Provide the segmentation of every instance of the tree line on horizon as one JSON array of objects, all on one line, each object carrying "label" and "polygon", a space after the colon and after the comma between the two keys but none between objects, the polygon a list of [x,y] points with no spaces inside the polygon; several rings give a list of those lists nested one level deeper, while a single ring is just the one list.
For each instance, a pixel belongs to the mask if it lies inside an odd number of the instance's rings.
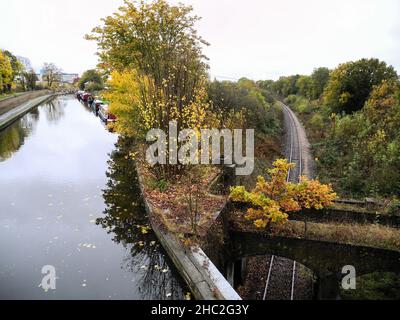
[{"label": "tree line on horizon", "polygon": [[62,70],[53,63],[44,63],[41,69],[42,77],[42,82],[38,84],[39,79],[35,71],[31,68],[26,68],[16,55],[9,51],[0,49],[0,94],[7,94],[15,92],[20,92],[36,90],[48,88],[49,89],[55,89],[60,86],[62,78]]},{"label": "tree line on horizon", "polygon": [[311,75],[297,75],[282,77],[276,81],[260,81],[259,85],[287,103],[299,114],[306,126],[317,162],[317,174],[322,181],[330,181],[344,195],[356,197],[395,197],[395,203],[400,192],[400,89],[399,76],[394,68],[377,59],[362,59],[341,64],[333,70],[322,68],[315,69]]}]

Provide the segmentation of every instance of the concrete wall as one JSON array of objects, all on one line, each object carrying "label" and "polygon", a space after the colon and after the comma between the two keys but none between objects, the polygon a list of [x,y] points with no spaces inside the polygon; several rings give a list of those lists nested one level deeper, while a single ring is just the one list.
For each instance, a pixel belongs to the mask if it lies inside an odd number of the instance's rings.
[{"label": "concrete wall", "polygon": [[38,90],[40,91],[35,91],[23,93],[15,97],[11,97],[4,99],[0,101],[0,115],[4,114],[7,112],[20,105],[38,97],[48,95],[52,93],[52,91],[48,90]]},{"label": "concrete wall", "polygon": [[51,94],[41,95],[38,97],[31,99],[30,99],[26,102],[16,106],[12,108],[12,109],[5,113],[0,115],[0,130],[1,130],[5,128],[10,125],[25,114],[27,113],[33,108],[43,103],[48,100],[53,98],[56,94],[49,93]]}]

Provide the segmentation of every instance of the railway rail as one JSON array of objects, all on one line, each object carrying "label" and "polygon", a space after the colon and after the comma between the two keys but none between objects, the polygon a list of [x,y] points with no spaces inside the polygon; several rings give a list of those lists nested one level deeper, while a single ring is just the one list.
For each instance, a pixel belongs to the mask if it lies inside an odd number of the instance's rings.
[{"label": "railway rail", "polygon": [[[285,122],[285,126],[287,131],[286,152],[286,156],[291,164],[293,162],[296,166],[288,171],[287,182],[298,182],[303,173],[303,158],[302,149],[303,147],[301,142],[299,130],[300,130],[298,122],[293,112],[289,107],[282,103],[280,103],[284,114]],[[273,254],[269,261],[269,268],[263,296],[263,300],[268,300],[268,290],[274,278],[280,279],[278,272],[273,273],[274,264],[278,260]],[[290,283],[290,298],[288,295],[289,300],[294,300],[295,296],[295,284],[297,268],[297,263],[293,260]]]}]

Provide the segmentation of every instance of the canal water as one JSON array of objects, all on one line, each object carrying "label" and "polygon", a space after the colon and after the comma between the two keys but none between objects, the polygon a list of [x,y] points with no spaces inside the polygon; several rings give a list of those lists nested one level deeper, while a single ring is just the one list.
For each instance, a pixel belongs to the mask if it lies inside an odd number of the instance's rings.
[{"label": "canal water", "polygon": [[[148,221],[139,193],[133,161],[128,151],[129,142],[108,131],[98,118],[87,108],[71,96],[64,96],[39,106],[0,133],[0,299],[183,299],[187,291],[153,234],[148,228]],[[44,266],[54,266],[56,274],[56,289],[43,290],[42,283]]]}]

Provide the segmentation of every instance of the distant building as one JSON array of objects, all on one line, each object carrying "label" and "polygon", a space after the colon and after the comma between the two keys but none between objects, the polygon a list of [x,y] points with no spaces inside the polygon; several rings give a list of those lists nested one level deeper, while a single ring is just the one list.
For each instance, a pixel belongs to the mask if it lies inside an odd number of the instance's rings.
[{"label": "distant building", "polygon": [[66,83],[73,84],[78,77],[79,79],[79,74],[73,73],[63,73],[61,78],[61,82],[64,83]]}]

